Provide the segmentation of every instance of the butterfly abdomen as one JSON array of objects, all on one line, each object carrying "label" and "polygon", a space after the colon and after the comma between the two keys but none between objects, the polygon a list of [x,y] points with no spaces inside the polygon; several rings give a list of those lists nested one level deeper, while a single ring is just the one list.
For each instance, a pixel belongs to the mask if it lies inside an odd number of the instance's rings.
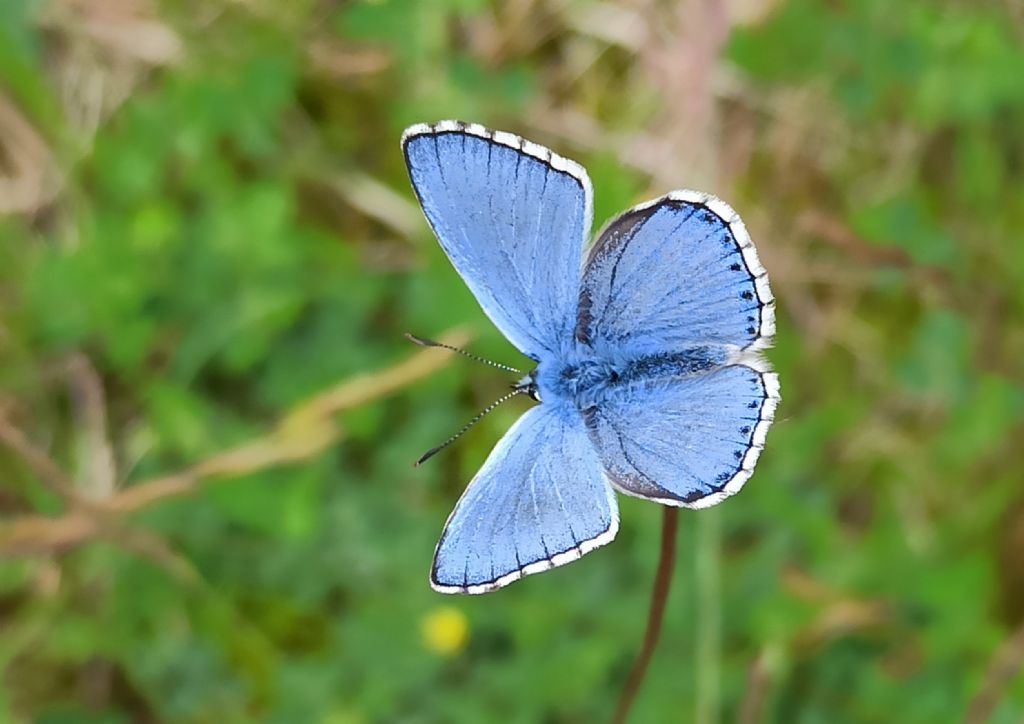
[{"label": "butterfly abdomen", "polygon": [[675,353],[662,353],[643,356],[627,364],[621,376],[623,381],[669,379],[687,376],[704,371],[723,364],[727,358],[726,348],[719,346],[694,346]]}]

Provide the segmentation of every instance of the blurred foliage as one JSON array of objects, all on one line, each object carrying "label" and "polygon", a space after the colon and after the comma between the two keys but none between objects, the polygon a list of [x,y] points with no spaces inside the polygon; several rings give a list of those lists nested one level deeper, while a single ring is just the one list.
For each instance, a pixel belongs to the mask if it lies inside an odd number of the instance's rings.
[{"label": "blurred foliage", "polygon": [[[65,470],[80,498],[100,501],[263,434],[296,405],[346,377],[386,368],[412,354],[401,332],[435,335],[462,323],[474,331],[473,351],[515,364],[517,355],[484,318],[419,218],[397,145],[406,124],[455,116],[518,132],[586,164],[594,179],[598,220],[674,187],[699,186],[727,198],[745,217],[779,297],[779,342],[770,355],[782,378],[783,402],[756,475],[742,494],[715,510],[683,514],[679,566],[661,644],[634,721],[923,722],[962,720],[978,692],[991,690],[990,660],[1024,621],[1024,243],[1024,16],[1018,2],[757,0],[665,2],[405,0],[348,1],[2,0],[0,7],[0,401],[2,416]],[[659,509],[624,499],[619,540],[579,562],[484,597],[446,599],[428,589],[427,570],[440,527],[465,483],[525,404],[503,406],[451,450],[416,471],[409,463],[506,388],[505,376],[455,359],[441,374],[341,415],[342,440],[296,463],[201,486],[199,494],[155,503],[127,519],[108,518],[86,540],[7,555],[0,569],[0,720],[44,722],[592,722],[608,718],[642,634],[657,550]],[[9,442],[0,452],[0,552],[18,521],[65,515],[69,506]],[[973,704],[970,715],[1008,723],[1024,716],[1024,685],[1016,681]]]}]

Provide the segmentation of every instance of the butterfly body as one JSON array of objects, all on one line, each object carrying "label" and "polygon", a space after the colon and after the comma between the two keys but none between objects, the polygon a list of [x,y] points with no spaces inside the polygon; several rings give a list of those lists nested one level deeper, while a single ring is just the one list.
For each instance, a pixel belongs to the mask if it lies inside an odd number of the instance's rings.
[{"label": "butterfly body", "polygon": [[707,370],[727,359],[727,350],[706,346],[695,346],[676,352],[661,352],[638,355],[633,357],[617,354],[602,357],[592,351],[564,360],[543,361],[529,377],[536,387],[539,401],[569,402],[581,411],[600,404],[613,388],[639,384],[655,384],[661,381],[669,383],[674,379]]},{"label": "butterfly body", "polygon": [[496,446],[452,512],[435,552],[430,585],[442,592],[479,593],[490,591],[528,574],[566,563],[613,539],[619,524],[614,490],[664,504],[694,508],[712,506],[738,491],[753,472],[779,399],[778,379],[760,353],[774,336],[774,303],[763,267],[740,219],[728,205],[706,194],[680,190],[628,210],[610,222],[589,247],[593,190],[581,166],[517,136],[455,121],[410,127],[403,136],[403,148],[417,197],[442,247],[495,325],[538,366],[514,386],[540,403],[522,416]]}]

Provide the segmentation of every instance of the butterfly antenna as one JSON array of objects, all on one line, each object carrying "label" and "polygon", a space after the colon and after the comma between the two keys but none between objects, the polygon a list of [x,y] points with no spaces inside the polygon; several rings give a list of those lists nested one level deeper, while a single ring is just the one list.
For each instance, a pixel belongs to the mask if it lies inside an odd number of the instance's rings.
[{"label": "butterfly antenna", "polygon": [[486,415],[504,402],[515,396],[524,393],[525,389],[516,389],[511,392],[504,395],[492,403],[478,414],[458,431],[441,444],[427,451],[413,464],[415,468],[454,442]]},{"label": "butterfly antenna", "polygon": [[416,336],[406,332],[405,337],[414,343],[421,346],[428,347],[437,347],[447,349],[455,352],[481,363],[512,372],[522,374],[522,370],[483,358],[459,348],[443,343]]}]

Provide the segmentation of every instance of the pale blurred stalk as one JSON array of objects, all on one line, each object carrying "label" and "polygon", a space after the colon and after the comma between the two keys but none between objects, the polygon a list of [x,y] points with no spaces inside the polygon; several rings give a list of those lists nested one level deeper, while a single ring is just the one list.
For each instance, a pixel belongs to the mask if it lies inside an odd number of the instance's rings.
[{"label": "pale blurred stalk", "polygon": [[721,524],[719,510],[715,507],[697,513],[695,571],[697,595],[697,628],[695,634],[696,657],[695,715],[694,720],[696,724],[717,724],[720,720],[721,617],[720,572]]}]

